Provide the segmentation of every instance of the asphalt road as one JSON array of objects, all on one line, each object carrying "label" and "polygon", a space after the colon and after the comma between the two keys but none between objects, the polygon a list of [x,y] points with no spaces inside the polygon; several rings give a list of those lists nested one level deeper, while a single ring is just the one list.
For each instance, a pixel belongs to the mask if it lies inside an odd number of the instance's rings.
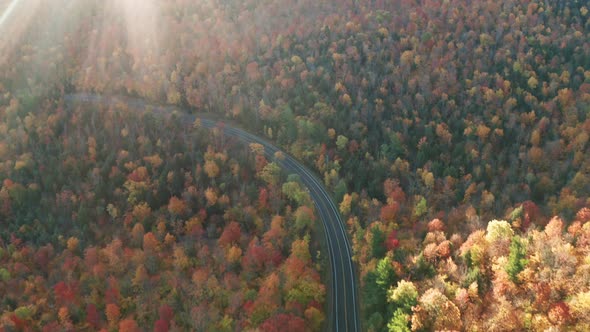
[{"label": "asphalt road", "polygon": [[[317,211],[324,226],[329,259],[331,268],[330,280],[328,280],[328,316],[327,329],[333,331],[361,331],[357,292],[357,285],[350,243],[345,228],[345,224],[336,205],[321,181],[309,169],[268,141],[239,128],[230,126],[225,123],[221,126],[218,121],[199,117],[203,126],[209,128],[219,127],[225,135],[235,137],[247,144],[252,143],[258,143],[264,146],[267,159],[274,160],[289,173],[297,174],[308,189]],[[157,114],[168,115],[175,111],[186,122],[192,124],[197,116],[185,112],[177,107],[152,105],[142,99],[105,96],[95,94],[80,93],[65,95],[65,103],[91,103],[104,105],[109,104],[115,105],[122,102],[130,107],[142,110],[149,110]],[[275,153],[279,151],[283,152],[284,158],[274,158]]]}]

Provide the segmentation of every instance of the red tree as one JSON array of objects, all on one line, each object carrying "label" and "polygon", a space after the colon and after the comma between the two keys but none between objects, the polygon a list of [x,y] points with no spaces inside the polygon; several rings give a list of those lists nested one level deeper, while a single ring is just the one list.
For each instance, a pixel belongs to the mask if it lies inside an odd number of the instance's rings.
[{"label": "red tree", "polygon": [[167,304],[164,304],[160,306],[159,311],[159,318],[164,321],[169,322],[171,321],[174,315],[172,308]]},{"label": "red tree", "polygon": [[298,332],[307,330],[304,319],[300,317],[295,316],[291,314],[279,314],[266,320],[260,327],[261,331],[272,332]]},{"label": "red tree", "polygon": [[380,217],[383,222],[393,222],[399,210],[399,204],[395,201],[391,203],[393,204],[388,204],[382,207],[381,210]]},{"label": "red tree", "polygon": [[95,305],[91,303],[89,303],[86,307],[86,320],[88,324],[92,327],[96,329],[99,327],[100,322],[100,318],[99,313]]},{"label": "red tree", "polygon": [[68,284],[62,281],[54,286],[54,291],[55,297],[57,302],[61,304],[68,304],[74,301],[76,293],[77,293],[77,289],[76,285]]},{"label": "red tree", "polygon": [[154,332],[168,332],[169,330],[169,323],[166,321],[162,319],[160,319],[156,321],[154,325]]},{"label": "red tree", "polygon": [[225,247],[238,242],[241,236],[241,231],[240,226],[237,222],[233,221],[232,220],[225,228],[218,241],[218,243],[221,247]]},{"label": "red tree", "polygon": [[397,232],[396,230],[392,230],[387,237],[386,242],[385,244],[388,251],[390,251],[396,249],[398,246],[399,248],[399,241],[397,238]]},{"label": "red tree", "polygon": [[254,270],[256,271],[261,269],[264,265],[268,258],[268,255],[266,249],[258,243],[258,239],[256,238],[251,241],[245,254],[242,260],[242,267],[247,270]]}]

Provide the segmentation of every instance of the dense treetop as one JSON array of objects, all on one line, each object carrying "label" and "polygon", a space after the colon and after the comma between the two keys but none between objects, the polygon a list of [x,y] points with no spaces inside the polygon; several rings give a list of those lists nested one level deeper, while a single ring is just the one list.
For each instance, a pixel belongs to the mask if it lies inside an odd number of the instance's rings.
[{"label": "dense treetop", "polygon": [[[590,290],[586,283],[585,232],[590,204],[590,7],[581,1],[499,0],[390,0],[321,1],[301,0],[227,1],[148,1],[137,7],[133,1],[63,1],[65,10],[55,8],[55,1],[39,1],[31,15],[20,13],[19,19],[30,24],[15,25],[0,41],[0,99],[2,110],[0,157],[3,182],[4,216],[15,216],[2,237],[8,243],[10,234],[40,246],[70,231],[85,245],[82,234],[92,232],[109,202],[96,199],[120,186],[122,191],[115,197],[131,207],[144,202],[155,212],[178,218],[181,205],[170,197],[181,199],[194,214],[196,208],[182,197],[186,180],[176,170],[169,185],[167,167],[202,167],[201,179],[215,191],[207,191],[197,185],[201,204],[227,209],[236,203],[230,158],[205,157],[224,153],[225,144],[194,141],[202,153],[191,157],[180,137],[158,143],[159,136],[170,132],[148,116],[135,126],[118,128],[125,121],[111,120],[103,124],[113,126],[112,136],[95,137],[99,123],[94,112],[82,111],[76,119],[60,107],[63,94],[78,91],[139,97],[225,118],[270,139],[317,172],[338,203],[349,230],[361,282],[365,330],[442,329],[504,330],[559,328],[585,330],[583,314]],[[290,217],[271,190],[282,191],[295,216],[305,216],[306,201],[297,199],[298,185],[267,183],[268,176],[249,176],[239,183],[265,189],[250,189],[248,204],[254,204],[254,191],[269,205],[267,213]],[[64,217],[59,204],[75,205],[76,218]],[[256,156],[251,174],[260,174],[266,161]],[[230,242],[236,225],[225,219],[228,229],[221,242]],[[46,171],[59,164],[65,171],[63,179]],[[125,177],[132,173],[134,178],[151,180],[142,187]],[[115,163],[120,171],[111,182],[105,180]],[[151,137],[150,141],[120,138],[123,129],[131,137]],[[545,252],[542,243],[555,240],[554,252]],[[40,222],[44,215],[55,219],[55,228]],[[103,151],[104,143],[114,141],[118,150]],[[261,238],[263,229],[247,229],[247,234]],[[120,148],[136,154],[129,160],[119,154]],[[273,316],[269,323],[277,324],[289,317]],[[87,198],[88,184],[96,191],[95,197]],[[30,209],[30,202],[42,200],[37,209]],[[447,316],[435,317],[443,308]],[[72,195],[58,198],[67,189]],[[242,233],[249,226],[239,222]]]},{"label": "dense treetop", "polygon": [[313,253],[319,248],[309,238],[314,232],[315,213],[308,194],[301,189],[297,179],[270,170],[275,163],[240,143],[224,137],[218,127],[209,132],[197,123],[182,123],[176,115],[165,117],[131,111],[125,104],[98,108],[92,105],[67,106],[44,99],[33,114],[14,99],[0,107],[3,155],[1,166],[0,208],[0,330],[97,330],[101,329],[135,331],[153,328],[157,331],[180,330],[211,330],[228,331],[258,328],[269,331],[284,323],[291,331],[320,330],[324,319],[325,286],[320,278],[321,263]]}]

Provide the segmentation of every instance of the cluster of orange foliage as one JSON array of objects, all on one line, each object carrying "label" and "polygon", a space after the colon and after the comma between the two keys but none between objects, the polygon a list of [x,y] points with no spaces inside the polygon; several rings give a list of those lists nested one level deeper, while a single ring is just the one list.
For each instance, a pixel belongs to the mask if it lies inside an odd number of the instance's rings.
[{"label": "cluster of orange foliage", "polygon": [[[584,331],[589,330],[590,294],[590,261],[587,254],[590,249],[590,208],[582,208],[568,224],[559,217],[552,218],[545,227],[519,231],[517,225],[521,216],[517,209],[504,220],[491,220],[485,229],[475,231],[467,236],[446,233],[445,224],[437,218],[428,223],[428,231],[421,243],[401,241],[401,250],[410,246],[419,248],[408,250],[408,256],[400,256],[398,252],[390,251],[382,259],[365,263],[376,267],[363,278],[367,282],[388,281],[383,291],[379,289],[372,293],[379,285],[365,284],[365,306],[382,302],[383,308],[367,313],[367,330],[411,331],[454,330],[517,331],[565,330]],[[376,278],[370,278],[370,274],[376,274]]]}]

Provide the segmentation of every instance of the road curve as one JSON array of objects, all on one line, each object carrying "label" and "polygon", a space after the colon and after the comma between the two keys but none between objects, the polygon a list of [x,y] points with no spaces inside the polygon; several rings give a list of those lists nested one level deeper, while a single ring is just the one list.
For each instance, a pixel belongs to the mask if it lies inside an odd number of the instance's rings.
[{"label": "road curve", "polygon": [[345,229],[345,225],[337,207],[320,180],[307,168],[291,156],[283,152],[284,158],[274,158],[274,154],[281,150],[266,140],[239,128],[227,125],[219,126],[219,122],[188,113],[177,107],[152,105],[142,99],[123,97],[104,96],[97,94],[78,93],[65,95],[64,99],[67,104],[85,103],[105,105],[106,104],[115,105],[123,103],[130,107],[142,110],[149,110],[157,114],[168,115],[175,111],[182,118],[184,122],[191,123],[198,117],[204,127],[210,128],[217,127],[222,130],[225,135],[235,137],[246,143],[258,143],[264,146],[266,155],[269,160],[275,159],[278,164],[288,172],[298,174],[302,182],[308,189],[317,211],[324,226],[329,259],[331,268],[328,297],[328,330],[339,332],[344,331],[360,331],[361,327],[357,293],[355,269],[352,260],[351,246]]}]

